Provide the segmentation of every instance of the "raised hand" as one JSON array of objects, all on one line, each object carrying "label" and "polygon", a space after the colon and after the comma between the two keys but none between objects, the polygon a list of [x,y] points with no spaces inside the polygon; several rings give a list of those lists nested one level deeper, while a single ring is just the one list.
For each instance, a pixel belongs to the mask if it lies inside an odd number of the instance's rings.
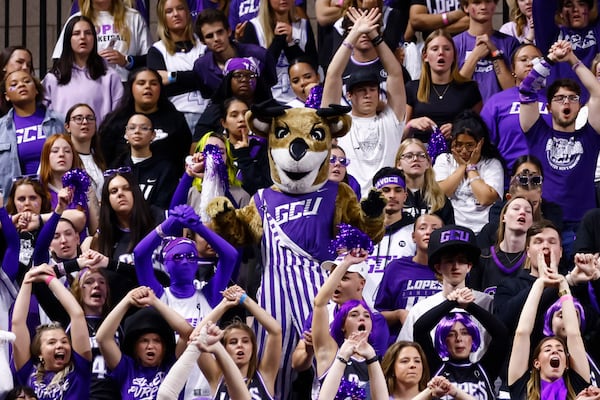
[{"label": "raised hand", "polygon": [[72,202],[73,194],[73,189],[70,187],[64,187],[60,189],[57,195],[58,202],[56,206],[55,211],[57,214],[61,214],[68,206]]},{"label": "raised hand", "polygon": [[237,285],[232,285],[234,286],[229,287],[222,292],[224,304],[230,307],[237,306],[240,302],[240,298],[246,293],[241,287]]},{"label": "raised hand", "polygon": [[572,56],[572,48],[571,43],[565,40],[559,40],[552,45],[549,51],[549,57],[554,60],[560,62],[567,61],[570,56]]},{"label": "raised hand", "polygon": [[369,332],[365,331],[356,332],[355,339],[359,341],[355,347],[355,353],[360,356],[366,359],[370,359],[376,356],[376,353],[372,346],[368,343]]},{"label": "raised hand", "polygon": [[201,351],[210,353],[214,352],[216,346],[220,345],[220,341],[223,336],[223,332],[216,324],[211,321],[206,322],[208,323],[202,325],[200,329],[195,336],[191,339],[191,343],[195,344]]},{"label": "raised hand", "polygon": [[449,395],[453,397],[456,395],[456,389],[448,379],[442,376],[436,376],[431,379],[427,385],[431,392],[433,398],[440,398],[446,395]]},{"label": "raised hand", "polygon": [[456,300],[461,308],[465,308],[470,304],[474,302],[475,298],[473,291],[469,288],[465,287],[465,288],[456,289],[457,294],[457,298]]},{"label": "raised hand", "polygon": [[140,308],[149,307],[156,298],[152,289],[146,286],[141,286],[130,291],[128,295],[130,300],[130,304]]},{"label": "raised hand", "polygon": [[372,8],[368,10],[360,10],[353,7],[348,9],[347,14],[348,17],[354,24],[350,32],[356,33],[359,35],[363,34],[367,34],[371,32],[376,31],[379,27],[379,21],[381,13],[378,8]]},{"label": "raised hand", "polygon": [[80,268],[88,267],[92,268],[99,267],[106,268],[108,264],[109,259],[101,253],[91,249],[85,251],[78,257],[77,262]]},{"label": "raised hand", "polygon": [[45,282],[46,279],[51,276],[55,276],[54,269],[47,264],[42,264],[32,268],[26,272],[23,282],[24,283]]}]

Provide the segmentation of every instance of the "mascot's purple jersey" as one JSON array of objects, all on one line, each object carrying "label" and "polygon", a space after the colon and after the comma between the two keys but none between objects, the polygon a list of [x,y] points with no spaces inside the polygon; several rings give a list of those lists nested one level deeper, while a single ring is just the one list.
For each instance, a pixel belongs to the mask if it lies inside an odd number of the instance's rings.
[{"label": "mascot's purple jersey", "polygon": [[[315,295],[327,276],[320,266],[321,262],[331,257],[328,252],[328,247],[333,235],[332,229],[338,186],[335,182],[328,181],[322,188],[312,193],[295,195],[279,192],[269,188],[260,190],[254,198],[257,209],[262,217],[264,231],[262,247],[262,257],[265,269],[261,286],[258,295],[261,306],[277,319],[282,326],[283,338],[282,376],[278,377],[285,382],[291,382],[291,356],[302,331],[302,325],[311,311]],[[265,339],[261,331],[261,342]]]}]

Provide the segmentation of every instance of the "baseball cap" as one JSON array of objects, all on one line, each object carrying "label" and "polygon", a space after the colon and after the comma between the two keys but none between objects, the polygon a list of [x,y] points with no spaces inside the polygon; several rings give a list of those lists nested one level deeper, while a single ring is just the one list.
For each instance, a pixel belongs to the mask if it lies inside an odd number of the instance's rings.
[{"label": "baseball cap", "polygon": [[430,236],[428,247],[428,263],[429,267],[433,268],[435,264],[439,263],[442,255],[451,252],[460,251],[464,253],[472,264],[477,264],[481,252],[478,246],[474,232],[470,229],[459,225],[447,225],[439,229],[433,231]]},{"label": "baseball cap", "polygon": [[377,72],[372,70],[369,68],[362,68],[352,73],[346,82],[346,90],[351,91],[356,86],[360,84],[369,83],[379,85],[379,76]]},{"label": "baseball cap", "polygon": [[[368,275],[369,267],[365,261],[359,263],[351,265],[347,270],[349,272],[355,272],[365,279],[368,279]],[[325,271],[330,271],[342,263],[344,256],[339,257],[332,261],[325,261],[320,265]]]}]

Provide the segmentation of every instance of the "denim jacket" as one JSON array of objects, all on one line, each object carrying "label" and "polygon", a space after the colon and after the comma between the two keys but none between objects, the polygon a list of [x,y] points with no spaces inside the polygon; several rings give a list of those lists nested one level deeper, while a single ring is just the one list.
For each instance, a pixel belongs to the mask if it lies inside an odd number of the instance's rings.
[{"label": "denim jacket", "polygon": [[[16,134],[14,122],[14,109],[10,109],[8,113],[0,119],[0,188],[4,193],[4,199],[7,200],[12,184],[12,178],[22,175],[20,164],[18,156]],[[46,137],[65,131],[63,119],[59,114],[51,110],[46,110],[42,125]]]}]

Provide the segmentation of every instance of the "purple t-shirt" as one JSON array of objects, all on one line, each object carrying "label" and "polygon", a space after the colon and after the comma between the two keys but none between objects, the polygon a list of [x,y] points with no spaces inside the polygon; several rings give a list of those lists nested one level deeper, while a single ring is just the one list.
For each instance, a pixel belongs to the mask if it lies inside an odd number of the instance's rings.
[{"label": "purple t-shirt", "polygon": [[[269,188],[263,191],[263,195],[269,215],[277,221],[286,235],[309,254],[318,260],[323,261],[331,258],[328,247],[332,237],[332,227],[338,188],[338,182],[327,181],[321,189],[311,193],[294,195],[273,190]],[[258,192],[253,199],[262,217],[264,210]]]},{"label": "purple t-shirt", "polygon": [[91,378],[91,362],[81,356],[73,351],[72,356],[74,367],[59,384],[48,387],[48,386],[55,374],[54,372],[46,372],[43,377],[41,382],[37,383],[36,376],[37,368],[32,363],[30,359],[21,369],[16,372],[15,377],[19,384],[30,386],[35,392],[39,400],[77,400],[89,398]]},{"label": "purple t-shirt", "polygon": [[237,24],[243,22],[248,21],[257,16],[258,12],[259,2],[258,0],[232,0],[229,7],[229,16],[228,16],[230,28],[234,30]]},{"label": "purple t-shirt", "polygon": [[[478,60],[472,79],[478,83],[481,95],[484,102],[494,94],[502,90],[495,73],[491,56]],[[457,52],[457,57],[459,68],[462,68],[467,58],[475,47],[476,37],[465,31],[453,37]],[[519,42],[513,37],[495,30],[490,39],[496,45],[497,49],[504,52],[503,59],[507,66],[511,66],[510,58],[515,49],[519,46]]]},{"label": "purple t-shirt", "polygon": [[[525,136],[521,128],[519,120],[519,115],[520,105],[518,87],[512,87],[494,95],[485,103],[481,112],[481,116],[488,126],[490,134],[490,142],[497,147],[506,164],[509,171],[518,157],[529,154],[529,150]],[[546,97],[541,93],[538,94],[539,109],[540,113],[549,125],[551,125],[551,116],[548,111]]]},{"label": "purple t-shirt", "polygon": [[37,108],[33,115],[25,117],[21,117],[14,113],[14,121],[16,134],[18,155],[21,167],[22,174],[35,174],[38,170],[42,148],[47,136],[43,131],[42,124],[45,114],[45,110],[41,108]]},{"label": "purple t-shirt", "polygon": [[379,288],[375,303],[375,309],[383,311],[389,311],[399,309],[409,309],[422,299],[433,295],[439,292],[442,288],[440,283],[436,278],[434,272],[426,265],[415,263],[410,256],[400,258],[393,261],[387,266]]},{"label": "purple t-shirt", "polygon": [[[172,366],[174,362],[167,362],[158,367],[143,367],[138,364],[129,356],[123,354],[118,364],[114,370],[110,371],[110,375],[121,389],[122,400],[141,400],[156,399],[157,393],[168,372]],[[183,392],[179,395],[179,399],[183,399]]]},{"label": "purple t-shirt", "polygon": [[531,154],[540,159],[544,173],[543,196],[547,201],[554,202],[560,205],[563,211],[563,220],[567,223],[580,221],[586,211],[596,207],[595,200],[594,174],[598,155],[600,148],[600,137],[588,123],[574,133],[558,132],[545,122],[543,118],[539,118],[526,135]]}]

